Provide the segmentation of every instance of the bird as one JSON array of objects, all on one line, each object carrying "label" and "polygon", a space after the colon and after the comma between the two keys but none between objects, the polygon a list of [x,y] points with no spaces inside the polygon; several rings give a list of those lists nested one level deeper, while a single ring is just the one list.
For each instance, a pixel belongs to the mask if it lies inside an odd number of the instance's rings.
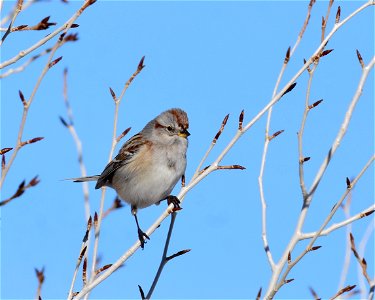
[{"label": "bird", "polygon": [[188,137],[190,134],[188,130],[189,124],[187,113],[183,110],[179,108],[173,108],[163,112],[147,123],[141,131],[133,136],[123,144],[115,158],[107,164],[102,173],[98,175],[70,179],[75,182],[96,181],[95,189],[99,189],[103,187],[109,187],[115,190],[120,199],[131,205],[131,212],[135,219],[139,239],[142,250],[147,239],[150,239],[148,235],[141,230],[137,216],[138,209],[146,208],[154,204],[159,204],[162,200],[167,200],[168,204],[173,203],[176,210],[180,209],[179,200],[176,196],[171,195],[172,190],[180,179],[185,176],[185,172],[187,164],[187,159]]}]

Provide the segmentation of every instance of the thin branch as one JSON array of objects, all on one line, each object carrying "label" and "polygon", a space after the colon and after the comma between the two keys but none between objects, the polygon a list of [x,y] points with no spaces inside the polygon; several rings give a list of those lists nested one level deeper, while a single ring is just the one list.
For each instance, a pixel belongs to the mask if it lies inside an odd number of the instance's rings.
[{"label": "thin branch", "polygon": [[48,35],[44,38],[40,40],[36,43],[27,49],[20,51],[17,55],[10,59],[0,64],[0,69],[2,69],[16,62],[20,59],[32,52],[53,38],[57,35],[62,32],[65,33],[71,28],[74,22],[82,13],[85,9],[97,1],[95,0],[86,0],[80,9],[74,13],[74,15],[64,24]]},{"label": "thin branch", "polygon": [[61,34],[59,38],[55,44],[52,48],[48,59],[36,83],[28,100],[23,99],[22,93],[19,94],[23,103],[23,112],[20,126],[15,147],[11,157],[7,165],[5,166],[1,175],[0,184],[0,190],[4,182],[7,174],[19,151],[22,147],[24,145],[22,141],[23,134],[28,114],[29,109],[33,101],[42,81],[47,73],[53,65],[57,63],[61,58],[56,59],[52,60],[58,48],[60,48],[66,41],[70,41],[70,37],[68,40],[68,36],[64,37],[66,32],[71,27],[67,27],[67,28],[64,34]]},{"label": "thin branch", "polygon": [[[343,122],[332,146],[329,152],[317,174],[311,188],[305,201],[296,226],[295,232],[278,263],[272,276],[266,296],[272,298],[283,284],[292,267],[307,253],[304,252],[298,257],[294,263],[289,264],[282,277],[280,280],[278,280],[280,275],[287,260],[287,256],[290,251],[294,249],[299,240],[303,225],[305,221],[308,209],[313,198],[314,193],[317,188],[328,165],[331,159],[341,142],[348,128],[352,114],[361,94],[365,83],[370,71],[374,67],[375,61],[375,56],[370,63],[364,68],[356,91],[350,104]],[[336,205],[325,221],[315,237],[311,239],[308,249],[310,248],[323,230],[338,208]],[[369,162],[370,163],[375,159],[372,157]],[[345,20],[337,24],[342,24],[346,19]],[[344,198],[339,201],[343,202]],[[345,197],[349,190],[348,188]]]},{"label": "thin branch", "polygon": [[[225,127],[229,117],[229,114],[227,114],[224,118],[221,124],[221,126],[219,130],[216,134],[211,143],[209,147],[199,164],[193,176],[193,178],[196,178],[201,172],[201,168],[203,164],[207,159],[208,156],[216,144],[216,143],[223,131]],[[241,131],[242,129],[242,123],[241,125]]]},{"label": "thin branch", "polygon": [[[68,95],[68,84],[67,80],[68,72],[65,68],[63,79],[63,99],[66,107],[69,123],[65,122],[61,117],[62,122],[69,131],[71,135],[76,146],[77,153],[81,176],[83,177],[87,176],[86,168],[83,160],[83,156],[82,143],[78,135],[74,126],[73,117],[73,113],[69,102]],[[82,187],[84,199],[85,215],[85,220],[89,219],[90,215],[89,189],[88,182],[83,182]]]},{"label": "thin branch", "polygon": [[[131,76],[125,84],[123,89],[119,98],[116,98],[113,92],[111,92],[115,104],[113,124],[112,144],[110,149],[108,161],[109,162],[112,160],[113,154],[118,141],[117,136],[117,127],[119,107],[122,100],[127,90],[131,83],[137,75],[141,72],[144,67],[144,55],[140,61],[135,72]],[[91,273],[90,280],[88,286],[95,278],[95,274],[97,258],[98,249],[101,223],[103,216],[105,195],[106,193],[106,187],[103,187],[100,202],[100,206],[98,218],[97,222],[97,226],[95,226],[95,237],[91,268]]]},{"label": "thin branch", "polygon": [[[360,256],[364,256],[365,250],[366,247],[368,242],[374,231],[374,219],[373,217],[370,223],[369,221],[369,223],[359,245],[359,251],[358,251]],[[361,271],[361,267],[362,266],[358,265],[358,278],[361,294],[361,298],[365,299],[367,295],[366,295],[365,291],[366,289],[364,280],[364,276],[362,276]],[[371,299],[371,290],[373,294],[375,285],[375,279],[373,279],[369,289],[370,291],[368,298],[369,299]]]},{"label": "thin branch", "polygon": [[369,285],[370,284],[371,286],[371,279],[367,272],[367,263],[364,257],[361,258],[356,248],[354,238],[351,232],[350,234],[350,239],[351,249],[354,255],[362,269],[362,273],[363,275],[366,279]]},{"label": "thin branch", "polygon": [[13,14],[12,19],[7,29],[0,42],[0,46],[2,46],[3,43],[7,37],[11,32],[12,27],[18,15],[21,11],[22,10],[23,0],[17,0],[16,8],[15,9]]},{"label": "thin branch", "polygon": [[165,243],[161,261],[159,267],[155,276],[152,284],[146,296],[146,299],[150,299],[157,284],[164,267],[168,261],[167,260],[167,255],[170,241],[175,221],[177,214],[178,213],[174,212],[172,213],[171,214],[171,219],[170,224]]},{"label": "thin branch", "polygon": [[8,69],[7,71],[1,74],[0,75],[0,79],[11,75],[17,73],[24,71],[26,68],[28,66],[34,61],[40,57],[41,57],[47,54],[51,51],[51,48],[49,48],[32,57],[19,67],[15,68]]},{"label": "thin branch", "polygon": [[[12,20],[11,19],[18,7],[18,3],[15,3],[14,7],[13,8],[6,16],[2,18],[0,22],[0,26],[2,26],[10,20]],[[28,1],[22,5],[22,11],[24,11],[34,3],[38,1],[39,0],[30,0]],[[1,0],[1,4],[3,3]],[[2,7],[1,8],[2,10]]]},{"label": "thin branch", "polygon": [[38,176],[35,176],[26,186],[26,184],[25,180],[21,182],[16,191],[12,196],[0,202],[0,206],[2,206],[19,197],[24,194],[25,191],[29,188],[37,185],[40,181],[38,178]]},{"label": "thin branch", "polygon": [[362,73],[357,89],[347,110],[342,124],[333,144],[330,149],[319,170],[312,184],[310,189],[308,198],[306,200],[308,206],[311,201],[312,197],[329,164],[331,159],[335,153],[345,135],[350,123],[351,118],[353,114],[355,107],[359,100],[364,86],[368,76],[370,72],[373,68],[375,64],[375,55],[368,65],[363,69]]},{"label": "thin branch", "polygon": [[[320,228],[311,239],[309,243],[304,250],[295,260],[288,264],[283,274],[278,282],[276,286],[268,291],[270,297],[273,297],[276,292],[285,284],[285,280],[292,268],[310,251],[314,244],[321,234],[336,212],[340,207],[342,203],[352,189],[346,189],[346,190],[338,202],[337,202],[320,227]],[[352,188],[354,187],[362,176],[367,170],[373,162],[375,160],[375,156],[372,156],[365,165],[354,180],[352,182]],[[297,232],[301,230],[298,226],[296,232],[293,236],[287,248],[288,249],[294,249],[295,245],[301,240],[301,234]],[[285,265],[281,262],[284,262],[284,256],[288,255],[285,252],[277,265],[277,268],[280,268]],[[299,222],[300,225],[303,222]]]},{"label": "thin branch", "polygon": [[[332,0],[330,0],[328,4],[327,12],[326,13],[326,17],[322,19],[322,28],[321,39],[323,42],[325,35],[326,25],[327,25],[330,14],[331,9],[334,1]],[[336,23],[338,23],[337,21]]]},{"label": "thin branch", "polygon": [[82,241],[82,243],[77,261],[71,284],[68,296],[68,300],[72,299],[74,286],[77,276],[79,267],[82,261],[82,259],[85,255],[86,266],[83,269],[83,281],[85,281],[86,276],[87,256],[88,251],[87,250],[89,238],[89,234],[92,226],[92,218],[91,215],[88,219],[87,224],[86,231]]},{"label": "thin branch", "polygon": [[312,69],[308,71],[309,77],[309,78],[306,91],[305,102],[305,107],[302,119],[300,128],[297,135],[298,139],[298,143],[299,165],[299,174],[300,186],[303,198],[303,201],[306,201],[307,197],[307,192],[305,184],[304,173],[304,167],[303,144],[303,138],[304,130],[308,114],[310,110],[309,105],[310,100],[311,88],[313,77],[318,64],[317,60]]},{"label": "thin branch", "polygon": [[[259,187],[261,204],[262,208],[262,234],[263,246],[267,256],[270,265],[272,270],[274,270],[275,265],[269,245],[267,237],[267,205],[266,200],[264,194],[263,179],[265,168],[266,160],[268,149],[269,144],[272,139],[269,134],[272,115],[273,107],[271,106],[268,111],[266,127],[265,132],[265,140],[262,157],[260,171],[258,178],[258,183]],[[300,43],[308,24],[311,15],[311,11],[314,4],[315,4],[315,0],[311,0],[309,4],[306,17],[296,41],[292,49],[289,47],[286,53],[283,64],[279,73],[273,92],[272,97],[275,98],[289,61],[292,56]]]},{"label": "thin branch", "polygon": [[[343,227],[353,223],[354,222],[362,218],[366,217],[370,215],[374,212],[375,208],[375,204],[373,204],[359,213],[356,214],[349,218],[348,218],[341,222],[333,224],[329,227],[325,229],[321,232],[320,231],[319,236],[326,236],[330,234],[332,232]],[[300,240],[309,239],[310,239],[314,237],[319,233],[316,231],[315,232],[303,233],[301,233],[300,238]]]}]

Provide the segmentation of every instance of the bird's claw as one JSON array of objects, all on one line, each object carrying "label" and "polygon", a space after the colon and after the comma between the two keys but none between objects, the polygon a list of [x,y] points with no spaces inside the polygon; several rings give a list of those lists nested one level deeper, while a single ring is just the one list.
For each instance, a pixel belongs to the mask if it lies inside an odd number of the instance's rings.
[{"label": "bird's claw", "polygon": [[145,238],[149,240],[150,240],[149,236],[139,228],[138,229],[138,235],[142,250],[143,248],[144,250],[144,245],[146,242]]},{"label": "bird's claw", "polygon": [[180,202],[181,203],[179,199],[175,196],[170,195],[170,196],[167,197],[167,201],[168,205],[172,204],[174,205],[173,212],[174,212],[178,211],[182,209],[180,206]]}]

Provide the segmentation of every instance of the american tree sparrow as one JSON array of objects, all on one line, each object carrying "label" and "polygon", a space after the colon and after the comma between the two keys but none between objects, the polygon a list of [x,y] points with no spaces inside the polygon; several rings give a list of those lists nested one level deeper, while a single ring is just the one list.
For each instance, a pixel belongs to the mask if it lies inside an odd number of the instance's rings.
[{"label": "american tree sparrow", "polygon": [[131,205],[131,211],[135,218],[138,231],[138,235],[142,248],[144,248],[145,238],[150,239],[140,228],[137,217],[137,212],[138,208],[144,208],[154,204],[158,204],[163,200],[168,200],[168,204],[173,203],[175,208],[179,208],[179,200],[170,194],[175,185],[185,173],[186,165],[186,153],[188,145],[187,137],[191,134],[187,130],[189,126],[187,114],[182,110],[178,108],[173,108],[162,113],[146,125],[143,130],[132,137],[123,145],[118,154],[105,168],[101,175],[91,176],[72,179],[76,182],[91,181],[96,181],[96,189],[106,186],[113,188],[117,193],[120,198]]}]

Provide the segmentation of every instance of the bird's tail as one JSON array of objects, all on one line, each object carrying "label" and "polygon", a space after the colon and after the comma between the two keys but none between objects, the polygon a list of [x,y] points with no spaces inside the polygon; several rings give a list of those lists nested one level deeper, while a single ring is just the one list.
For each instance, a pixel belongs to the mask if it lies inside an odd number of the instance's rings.
[{"label": "bird's tail", "polygon": [[93,181],[97,181],[99,179],[100,175],[95,175],[93,176],[88,176],[84,177],[72,178],[64,179],[67,180],[75,182],[82,182]]}]

